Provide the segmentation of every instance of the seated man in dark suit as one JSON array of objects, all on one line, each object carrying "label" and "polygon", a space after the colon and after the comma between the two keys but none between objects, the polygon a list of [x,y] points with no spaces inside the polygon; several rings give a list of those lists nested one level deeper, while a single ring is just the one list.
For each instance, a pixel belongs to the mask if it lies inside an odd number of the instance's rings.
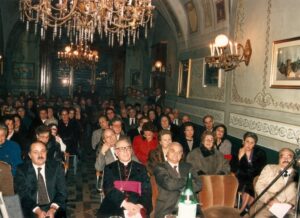
[{"label": "seated man in dark suit", "polygon": [[199,176],[192,170],[192,166],[190,164],[180,161],[183,154],[183,150],[181,145],[177,142],[170,143],[169,149],[167,155],[167,161],[159,164],[154,170],[154,173],[158,188],[158,196],[155,211],[155,218],[164,218],[168,214],[177,213],[177,206],[181,192],[185,186],[186,182],[189,172],[193,173],[192,174],[193,180],[193,184],[194,192],[200,191],[201,187],[201,182]]},{"label": "seated man in dark suit", "polygon": [[31,160],[24,163],[18,166],[14,182],[15,191],[20,197],[23,213],[26,218],[36,217],[43,218],[47,217],[52,218],[57,217],[55,218],[65,217],[65,214],[67,194],[64,171],[61,163],[54,161],[47,161],[47,152],[46,145],[41,142],[33,142],[30,147],[29,156]]},{"label": "seated man in dark suit", "polygon": [[146,168],[142,165],[132,160],[132,147],[129,139],[121,137],[117,143],[115,149],[115,154],[118,158],[118,160],[106,166],[104,170],[104,179],[103,188],[105,193],[105,197],[98,212],[97,217],[100,218],[109,217],[113,215],[123,216],[124,212],[130,215],[136,215],[139,213],[144,217],[150,214],[152,208],[151,189],[150,180],[147,174]]}]

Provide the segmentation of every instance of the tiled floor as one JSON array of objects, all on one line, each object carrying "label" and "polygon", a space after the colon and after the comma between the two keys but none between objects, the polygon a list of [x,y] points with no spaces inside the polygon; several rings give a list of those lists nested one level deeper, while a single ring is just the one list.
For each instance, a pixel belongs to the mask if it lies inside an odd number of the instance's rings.
[{"label": "tiled floor", "polygon": [[96,180],[94,164],[95,160],[95,155],[93,151],[89,150],[90,151],[84,151],[80,160],[78,163],[78,169],[76,175],[74,175],[73,167],[68,171],[67,176],[68,193],[67,212],[68,217],[73,218],[94,218],[97,211],[100,205],[100,196],[96,189]]}]

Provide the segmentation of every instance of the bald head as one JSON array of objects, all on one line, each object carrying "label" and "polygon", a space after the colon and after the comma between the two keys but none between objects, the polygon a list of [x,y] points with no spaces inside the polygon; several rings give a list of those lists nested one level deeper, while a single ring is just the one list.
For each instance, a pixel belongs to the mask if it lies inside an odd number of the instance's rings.
[{"label": "bald head", "polygon": [[178,164],[180,161],[182,157],[183,153],[183,149],[180,143],[176,142],[172,142],[169,146],[169,148],[167,154],[167,158],[168,162],[170,162],[172,164]]}]

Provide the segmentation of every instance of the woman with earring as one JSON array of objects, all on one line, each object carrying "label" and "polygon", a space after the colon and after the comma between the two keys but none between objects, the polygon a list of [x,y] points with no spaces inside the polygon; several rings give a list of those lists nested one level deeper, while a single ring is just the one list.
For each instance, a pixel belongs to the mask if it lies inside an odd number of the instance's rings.
[{"label": "woman with earring", "polygon": [[232,169],[236,174],[237,180],[238,178],[239,184],[238,191],[242,193],[242,205],[240,209],[242,211],[250,204],[254,201],[254,192],[253,181],[255,177],[259,175],[263,168],[266,164],[266,155],[264,151],[256,146],[258,139],[257,134],[250,132],[246,132],[243,137],[243,144],[240,149],[237,157],[233,159],[233,165]]}]

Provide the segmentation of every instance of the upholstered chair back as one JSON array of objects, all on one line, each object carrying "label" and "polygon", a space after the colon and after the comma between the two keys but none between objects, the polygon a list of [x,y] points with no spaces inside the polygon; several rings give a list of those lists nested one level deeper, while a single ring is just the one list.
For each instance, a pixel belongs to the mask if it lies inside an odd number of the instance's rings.
[{"label": "upholstered chair back", "polygon": [[7,163],[2,161],[0,161],[0,190],[4,196],[13,195],[14,195],[13,177],[12,174],[11,170],[11,166]]},{"label": "upholstered chair back", "polygon": [[234,207],[235,202],[237,194],[238,185],[238,181],[234,175],[203,175],[205,176],[201,176],[202,186],[202,191],[198,193],[200,194],[198,196],[201,207],[203,210],[207,208],[209,208],[213,206],[219,206]]}]

